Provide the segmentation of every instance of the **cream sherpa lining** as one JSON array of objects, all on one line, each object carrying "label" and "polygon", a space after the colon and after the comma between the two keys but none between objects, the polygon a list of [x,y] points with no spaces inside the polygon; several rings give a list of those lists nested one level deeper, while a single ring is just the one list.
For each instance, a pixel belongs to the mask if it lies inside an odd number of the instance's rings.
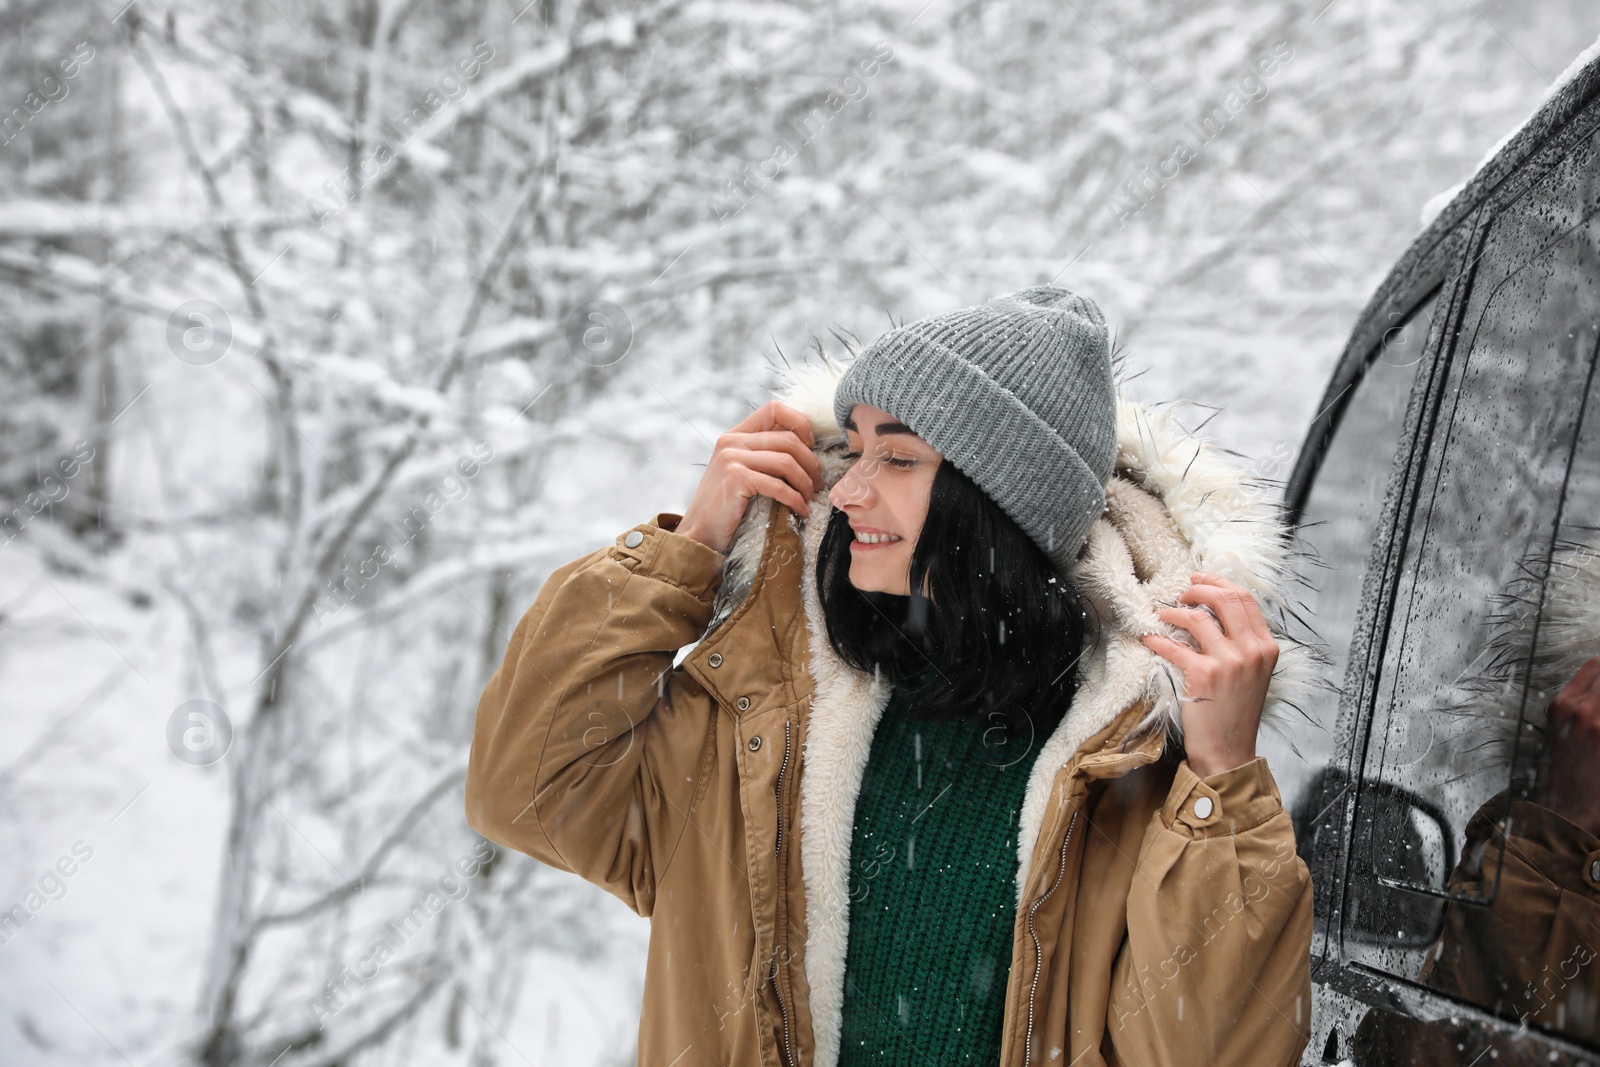
[{"label": "cream sherpa lining", "polygon": [[[1154,616],[1155,602],[1175,600],[1197,569],[1227,577],[1249,590],[1264,606],[1284,604],[1290,575],[1288,541],[1272,491],[1254,482],[1218,448],[1179,429],[1168,406],[1152,407],[1124,399],[1118,402],[1118,453],[1107,505],[1068,576],[1097,608],[1100,626],[1080,664],[1079,689],[1069,712],[1040,750],[1025,791],[1019,831],[1016,891],[1019,906],[1057,775],[1082,743],[1147,695],[1154,701],[1143,726],[1161,726],[1178,735],[1182,677],[1138,639],[1151,630],[1188,642],[1188,635]],[[875,727],[888,701],[890,685],[841,662],[826,640],[814,565],[832,508],[826,492],[848,468],[847,445],[831,411],[834,388],[848,364],[814,363],[791,369],[778,398],[810,417],[825,485],[813,499],[811,519],[800,525],[804,555],[803,594],[809,629],[814,688],[802,756],[800,840],[808,935],[805,957],[818,1067],[833,1067],[838,1057],[848,925],[848,878],[854,811]],[[748,591],[763,549],[771,501],[757,495],[735,534],[711,626],[730,614]],[[1320,652],[1286,635],[1268,610],[1281,652],[1269,689],[1264,722],[1271,726],[1284,706],[1296,706],[1315,683]]]}]

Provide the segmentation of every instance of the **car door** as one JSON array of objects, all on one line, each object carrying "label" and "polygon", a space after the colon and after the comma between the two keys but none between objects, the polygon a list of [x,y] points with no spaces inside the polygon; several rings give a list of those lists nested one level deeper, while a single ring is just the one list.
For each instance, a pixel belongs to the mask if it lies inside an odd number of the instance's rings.
[{"label": "car door", "polygon": [[1594,375],[1600,329],[1600,63],[1577,76],[1465,191],[1402,260],[1363,315],[1324,399],[1286,495],[1304,550],[1320,563],[1303,608],[1328,650],[1325,687],[1269,756],[1295,813],[1298,842],[1316,888],[1315,1007],[1307,1062],[1405,1063],[1591,1062],[1600,1051],[1600,799],[1600,772],[1578,748],[1572,724],[1595,712],[1569,685],[1600,650],[1600,402]]}]

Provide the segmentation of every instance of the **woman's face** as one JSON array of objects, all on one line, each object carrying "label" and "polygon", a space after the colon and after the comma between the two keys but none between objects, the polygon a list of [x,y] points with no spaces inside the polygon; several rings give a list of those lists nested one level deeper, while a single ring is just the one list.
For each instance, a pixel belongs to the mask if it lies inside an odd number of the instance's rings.
[{"label": "woman's face", "polygon": [[909,572],[912,552],[927,514],[935,472],[943,456],[883,409],[857,403],[844,424],[854,462],[828,493],[833,506],[844,512],[855,535],[851,548],[850,582],[859,591],[909,595]]}]

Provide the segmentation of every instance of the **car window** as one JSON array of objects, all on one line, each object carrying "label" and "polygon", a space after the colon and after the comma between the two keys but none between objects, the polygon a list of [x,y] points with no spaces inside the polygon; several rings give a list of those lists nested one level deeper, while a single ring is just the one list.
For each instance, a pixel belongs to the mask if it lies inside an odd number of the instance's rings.
[{"label": "car window", "polygon": [[1405,315],[1395,314],[1360,378],[1327,403],[1340,411],[1297,525],[1297,550],[1313,561],[1298,609],[1326,654],[1315,685],[1298,714],[1288,716],[1281,732],[1264,732],[1260,744],[1289,807],[1295,815],[1297,848],[1313,872],[1319,920],[1326,921],[1339,882],[1337,869],[1319,869],[1330,859],[1342,859],[1342,851],[1327,847],[1340,831],[1328,817],[1349,791],[1343,769],[1348,742],[1337,739],[1341,703],[1353,687],[1346,683],[1347,664],[1386,497],[1410,399],[1437,298],[1435,294]]},{"label": "car window", "polygon": [[[1600,724],[1586,694],[1569,692],[1554,712],[1551,704],[1600,650],[1600,404],[1592,377],[1600,334],[1600,250],[1595,145],[1583,142],[1496,216],[1480,240],[1414,498],[1400,517],[1400,567],[1364,750],[1344,900],[1344,948],[1350,960],[1397,977],[1413,980],[1507,1020],[1593,1043],[1600,1014],[1600,843],[1588,814],[1600,801],[1600,776],[1593,762],[1574,758],[1583,735],[1570,722]],[[1490,1048],[1486,1029],[1473,1038],[1451,1037],[1463,1064]]]}]

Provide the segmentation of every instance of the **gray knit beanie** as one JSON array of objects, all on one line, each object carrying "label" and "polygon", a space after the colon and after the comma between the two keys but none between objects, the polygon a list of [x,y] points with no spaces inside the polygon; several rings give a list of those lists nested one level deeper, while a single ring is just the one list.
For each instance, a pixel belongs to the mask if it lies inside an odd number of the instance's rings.
[{"label": "gray knit beanie", "polygon": [[1112,473],[1116,450],[1116,404],[1106,322],[1093,300],[1060,287],[1036,286],[990,299],[982,304],[922,319],[882,333],[849,366],[835,389],[834,412],[841,429],[856,402],[878,407],[900,419],[982,489],[1039,545],[1060,571],[1067,570],[1105,506],[1105,486]]}]

